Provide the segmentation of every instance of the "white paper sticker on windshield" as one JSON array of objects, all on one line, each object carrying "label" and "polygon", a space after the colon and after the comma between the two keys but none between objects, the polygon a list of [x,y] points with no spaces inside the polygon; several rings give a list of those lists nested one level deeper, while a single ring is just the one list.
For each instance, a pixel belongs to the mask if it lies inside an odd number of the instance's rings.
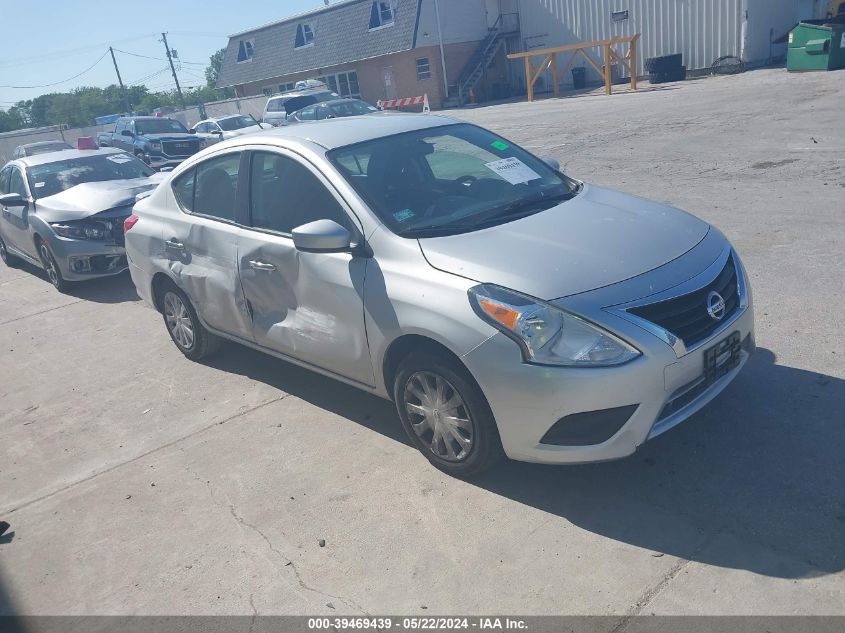
[{"label": "white paper sticker on windshield", "polygon": [[115,154],[107,156],[107,159],[111,161],[119,164],[129,162],[133,160],[132,157],[126,154]]},{"label": "white paper sticker on windshield", "polygon": [[540,178],[542,177],[515,157],[511,157],[485,164],[486,167],[510,183],[516,185]]}]

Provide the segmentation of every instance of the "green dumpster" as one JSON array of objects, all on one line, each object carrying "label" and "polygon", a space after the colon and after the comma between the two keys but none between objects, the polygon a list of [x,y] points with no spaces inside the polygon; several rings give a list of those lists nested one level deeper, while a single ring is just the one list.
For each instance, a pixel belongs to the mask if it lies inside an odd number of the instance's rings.
[{"label": "green dumpster", "polygon": [[819,21],[813,21],[817,23],[801,22],[790,32],[788,41],[787,64],[788,71],[804,71],[831,70],[845,67],[845,23],[839,21],[830,23]]}]

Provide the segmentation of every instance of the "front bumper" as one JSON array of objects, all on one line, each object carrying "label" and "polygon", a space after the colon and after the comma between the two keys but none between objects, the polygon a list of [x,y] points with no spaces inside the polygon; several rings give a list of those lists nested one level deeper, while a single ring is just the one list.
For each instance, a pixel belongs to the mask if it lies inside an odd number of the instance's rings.
[{"label": "front bumper", "polygon": [[63,278],[69,281],[81,281],[119,274],[127,269],[127,262],[125,248],[113,243],[71,239],[54,236],[46,241],[58,265]]},{"label": "front bumper", "polygon": [[[461,358],[483,390],[495,417],[505,453],[514,460],[554,464],[597,462],[618,459],[632,454],[644,442],[670,429],[693,415],[719,394],[739,373],[755,349],[753,304],[749,290],[746,303],[717,332],[690,351],[678,349],[646,330],[624,319],[615,319],[613,329],[640,349],[642,356],[622,366],[599,368],[580,368],[541,366],[524,363],[518,345],[504,335],[499,333]],[[742,344],[736,366],[721,377],[710,382],[704,381],[706,351],[737,333]],[[611,429],[611,435],[570,445],[548,444],[556,423],[564,418]],[[607,416],[624,415],[618,426],[606,425]],[[601,413],[611,409],[603,420]]]}]

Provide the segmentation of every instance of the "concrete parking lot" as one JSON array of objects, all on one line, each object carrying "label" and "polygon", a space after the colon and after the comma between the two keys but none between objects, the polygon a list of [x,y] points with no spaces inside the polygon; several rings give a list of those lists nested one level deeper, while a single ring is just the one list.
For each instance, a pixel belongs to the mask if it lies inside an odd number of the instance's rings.
[{"label": "concrete parking lot", "polygon": [[391,404],[234,344],[204,364],[188,362],[171,343],[158,314],[140,304],[128,275],[58,294],[34,268],[0,270],[0,518],[13,526],[0,545],[0,612],[32,614],[486,614],[845,614],[845,147],[845,72],[788,75],[783,69],[763,71],[649,87],[637,93],[585,96],[457,110],[454,115],[486,126],[540,154],[556,156],[571,176],[683,207],[718,226],[737,246],[751,275],[756,306],[758,354],[724,394],[687,423],[647,444],[626,461],[559,468],[510,463],[476,481],[459,481],[440,474],[406,441]]}]

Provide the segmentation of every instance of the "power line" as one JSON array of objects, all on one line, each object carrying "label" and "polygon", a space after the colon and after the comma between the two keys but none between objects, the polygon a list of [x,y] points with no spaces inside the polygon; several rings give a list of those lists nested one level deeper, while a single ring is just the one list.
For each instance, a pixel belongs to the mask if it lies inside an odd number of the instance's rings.
[{"label": "power line", "polygon": [[[161,58],[149,56],[131,52],[126,51],[119,49],[114,49],[115,51],[132,56],[141,58],[154,60],[159,61],[169,61],[165,58]],[[196,62],[191,62],[179,59],[180,64],[184,64],[201,66],[205,66],[208,64]]]},{"label": "power line", "polygon": [[75,79],[87,73],[100,63],[109,53],[109,49],[106,49],[97,61],[84,70],[71,77],[55,82],[42,85],[26,86],[0,85],[0,88],[17,89],[34,89],[52,87]]},{"label": "power line", "polygon": [[[107,42],[104,43],[92,44],[77,48],[51,52],[33,56],[29,56],[0,60],[0,66],[5,68],[35,64],[50,61],[57,58],[63,58],[101,48],[101,47],[111,45]],[[149,38],[155,37],[155,33],[129,38],[124,38],[111,43],[131,42]]]}]

